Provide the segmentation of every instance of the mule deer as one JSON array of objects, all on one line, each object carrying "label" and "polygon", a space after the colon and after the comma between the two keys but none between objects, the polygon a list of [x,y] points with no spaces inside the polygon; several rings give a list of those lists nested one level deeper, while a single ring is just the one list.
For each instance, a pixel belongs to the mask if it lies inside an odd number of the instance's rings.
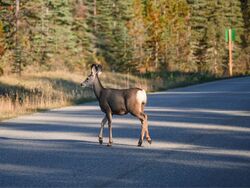
[{"label": "mule deer", "polygon": [[129,113],[138,118],[141,122],[141,132],[140,137],[137,145],[141,147],[145,133],[147,141],[151,144],[151,139],[149,133],[148,127],[147,116],[144,112],[144,107],[147,101],[146,92],[142,89],[137,88],[123,89],[118,89],[104,88],[99,79],[99,75],[101,74],[102,70],[102,66],[98,64],[93,64],[91,67],[91,73],[81,84],[82,87],[89,87],[93,88],[95,95],[99,102],[100,109],[106,114],[102,121],[100,130],[99,135],[99,143],[102,144],[103,142],[103,128],[108,120],[109,134],[109,139],[108,146],[111,146],[113,142],[112,137],[112,115],[124,115]]}]

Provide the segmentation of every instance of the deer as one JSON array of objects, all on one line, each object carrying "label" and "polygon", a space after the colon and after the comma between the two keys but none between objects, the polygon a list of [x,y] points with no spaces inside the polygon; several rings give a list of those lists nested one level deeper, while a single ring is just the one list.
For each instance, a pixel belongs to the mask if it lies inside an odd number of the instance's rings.
[{"label": "deer", "polygon": [[80,85],[85,88],[85,87],[92,88],[97,99],[98,100],[101,111],[105,113],[105,115],[101,122],[100,132],[98,136],[99,144],[103,144],[103,132],[104,126],[108,121],[109,135],[109,140],[107,146],[112,146],[113,142],[112,133],[112,119],[113,115],[125,115],[129,113],[139,119],[141,123],[141,131],[137,147],[138,146],[142,146],[143,141],[146,134],[146,139],[149,144],[153,143],[152,142],[149,132],[148,127],[148,116],[144,113],[144,108],[147,102],[147,96],[145,90],[140,88],[119,89],[109,88],[104,88],[99,78],[99,77],[102,72],[102,66],[99,64],[91,64],[91,73],[87,77]]}]

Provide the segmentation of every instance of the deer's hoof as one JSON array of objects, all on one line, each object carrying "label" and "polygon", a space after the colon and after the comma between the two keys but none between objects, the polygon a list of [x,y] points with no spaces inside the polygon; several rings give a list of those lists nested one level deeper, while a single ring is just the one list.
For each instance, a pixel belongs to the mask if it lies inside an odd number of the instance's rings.
[{"label": "deer's hoof", "polygon": [[140,147],[142,146],[142,141],[141,140],[139,141],[137,146]]},{"label": "deer's hoof", "polygon": [[99,143],[99,144],[103,144],[103,138],[102,137],[98,137]]},{"label": "deer's hoof", "polygon": [[152,140],[150,139],[151,140],[147,140],[149,144],[152,144]]},{"label": "deer's hoof", "polygon": [[101,139],[99,139],[99,144],[103,144],[103,140]]},{"label": "deer's hoof", "polygon": [[111,147],[112,145],[112,143],[108,143],[107,146],[107,147]]}]

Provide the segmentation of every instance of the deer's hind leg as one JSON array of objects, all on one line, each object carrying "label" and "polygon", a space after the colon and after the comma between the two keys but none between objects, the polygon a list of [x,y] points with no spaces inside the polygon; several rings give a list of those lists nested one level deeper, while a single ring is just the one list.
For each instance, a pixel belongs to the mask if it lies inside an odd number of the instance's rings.
[{"label": "deer's hind leg", "polygon": [[144,139],[145,133],[148,134],[147,131],[147,115],[143,112],[140,111],[136,112],[138,111],[135,111],[131,112],[131,114],[138,118],[141,122],[141,132],[140,137],[138,142],[138,146],[141,146],[142,144]]},{"label": "deer's hind leg", "polygon": [[144,106],[142,103],[141,106],[140,110],[131,112],[131,114],[138,118],[141,122],[141,132],[140,137],[138,142],[138,146],[141,146],[143,142],[145,134],[146,134],[146,138],[149,143],[151,144],[152,142],[149,134],[147,116],[144,112]]},{"label": "deer's hind leg", "polygon": [[148,118],[146,117],[148,117],[145,113],[146,119],[145,123],[145,127],[146,131],[145,129],[146,137],[146,139],[149,144],[153,143],[152,142],[149,132],[148,127]]},{"label": "deer's hind leg", "polygon": [[140,137],[138,142],[138,146],[141,146],[143,142],[146,131],[147,118],[146,114],[145,114],[141,112],[139,114],[135,114],[135,115],[141,122],[141,132]]},{"label": "deer's hind leg", "polygon": [[150,145],[152,142],[149,132],[148,127],[148,117],[144,112],[144,104],[141,105],[141,110],[145,117],[144,123],[145,125],[144,124],[145,127],[146,139]]}]

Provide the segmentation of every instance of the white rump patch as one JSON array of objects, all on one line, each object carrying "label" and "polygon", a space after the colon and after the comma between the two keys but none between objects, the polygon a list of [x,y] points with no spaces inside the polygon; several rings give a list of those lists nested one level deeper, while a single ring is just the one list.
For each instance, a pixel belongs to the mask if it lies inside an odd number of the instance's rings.
[{"label": "white rump patch", "polygon": [[139,103],[143,103],[146,104],[147,100],[147,96],[145,90],[139,90],[138,92],[137,90],[136,97],[136,98]]}]

